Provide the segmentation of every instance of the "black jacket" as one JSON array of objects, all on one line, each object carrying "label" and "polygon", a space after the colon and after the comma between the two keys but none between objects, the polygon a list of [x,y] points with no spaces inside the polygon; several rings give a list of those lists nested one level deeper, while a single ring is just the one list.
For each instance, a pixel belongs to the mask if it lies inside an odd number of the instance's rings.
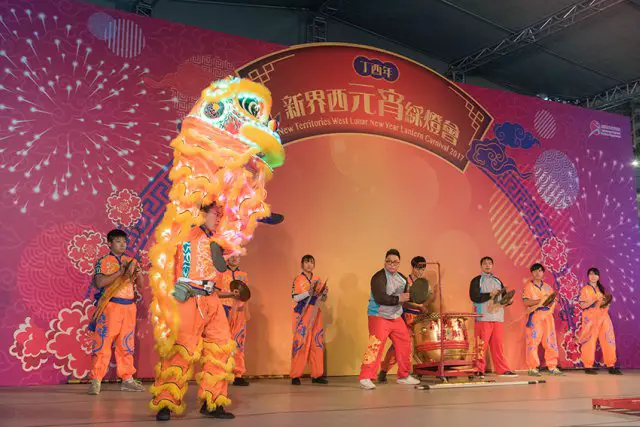
[{"label": "black jacket", "polygon": [[[387,280],[385,270],[381,269],[372,276],[371,281],[371,292],[376,303],[380,305],[393,306],[400,304],[398,296],[392,295],[388,295],[386,291]],[[406,277],[400,273],[397,273],[406,281],[405,287],[403,292],[407,293],[408,285],[408,281]]]},{"label": "black jacket", "polygon": [[[489,301],[491,297],[490,293],[481,293],[480,281],[481,277],[480,275],[472,279],[470,283],[469,295],[472,302],[480,304]],[[500,283],[503,290],[504,286],[498,278],[494,276]]]}]

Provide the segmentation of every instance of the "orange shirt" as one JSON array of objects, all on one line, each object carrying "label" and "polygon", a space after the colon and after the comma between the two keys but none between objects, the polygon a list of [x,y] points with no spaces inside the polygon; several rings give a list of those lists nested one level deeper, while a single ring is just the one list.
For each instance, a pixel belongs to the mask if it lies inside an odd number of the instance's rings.
[{"label": "orange shirt", "polygon": [[[542,303],[547,297],[555,292],[552,287],[548,284],[544,282],[539,286],[536,286],[533,281],[531,281],[525,285],[523,291],[522,298],[532,300],[540,300]],[[538,310],[534,313],[537,315],[548,314],[552,314],[551,310],[544,311]]]},{"label": "orange shirt", "polygon": [[211,241],[207,233],[203,227],[192,227],[186,241],[179,245],[177,249],[176,262],[176,279],[181,277],[196,280],[215,280],[218,273],[214,266],[211,253],[210,245]]},{"label": "orange shirt", "polygon": [[604,296],[600,291],[598,287],[594,287],[589,284],[582,287],[580,291],[579,302],[582,303],[586,303],[590,304],[585,309],[595,308],[599,308],[597,305],[598,299],[604,297]]},{"label": "orange shirt", "polygon": [[[311,292],[312,288],[315,290],[316,294],[322,288],[323,284],[319,276],[312,275],[311,281],[303,272],[294,279],[292,287],[292,298],[294,294],[295,295],[300,294],[307,292]],[[292,301],[294,308],[301,303],[304,305],[306,303],[306,299],[299,302]],[[311,304],[315,303],[315,299],[309,303]]]},{"label": "orange shirt", "polygon": [[[113,254],[111,253],[101,258],[96,262],[95,271],[96,276],[100,274],[105,275],[110,275],[115,273],[119,270],[121,265],[126,265],[132,258],[123,254],[119,259]],[[132,280],[128,279],[124,279],[126,283],[113,297],[117,298],[134,299],[134,284]]]}]

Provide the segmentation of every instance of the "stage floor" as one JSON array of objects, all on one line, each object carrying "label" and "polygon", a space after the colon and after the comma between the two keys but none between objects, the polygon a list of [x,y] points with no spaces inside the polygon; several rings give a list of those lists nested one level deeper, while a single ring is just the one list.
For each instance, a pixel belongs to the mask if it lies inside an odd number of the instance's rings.
[{"label": "stage floor", "polygon": [[[388,427],[405,426],[478,426],[483,425],[524,427],[559,426],[640,426],[640,416],[594,411],[591,407],[591,397],[640,396],[640,371],[627,371],[623,377],[611,376],[602,371],[599,376],[589,376],[577,371],[560,378],[545,376],[547,384],[497,387],[419,391],[410,386],[397,385],[393,376],[390,383],[372,391],[360,390],[356,378],[330,378],[329,386],[311,385],[308,378],[303,386],[292,387],[288,380],[259,380],[246,387],[232,387],[233,411],[238,418],[230,421],[201,418],[193,403],[195,398],[195,385],[191,386],[188,394],[190,405],[186,417],[172,423],[184,427],[229,424],[237,427],[252,426],[266,427],[297,426],[311,427],[344,426]],[[133,426],[140,427],[158,425],[147,409],[150,394],[146,393],[121,393],[118,384],[103,384],[103,392],[97,397],[86,395],[87,385],[71,385],[11,388],[0,388],[0,426],[14,427],[75,426]],[[515,380],[529,379],[524,374]]]}]

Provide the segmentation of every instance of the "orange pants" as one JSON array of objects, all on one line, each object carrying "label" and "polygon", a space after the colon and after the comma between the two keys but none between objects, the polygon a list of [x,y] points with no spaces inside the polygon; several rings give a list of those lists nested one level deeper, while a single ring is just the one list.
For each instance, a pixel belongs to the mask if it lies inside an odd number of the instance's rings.
[{"label": "orange pants", "polygon": [[208,296],[193,297],[183,303],[178,303],[180,326],[176,342],[168,356],[160,361],[156,368],[156,380],[150,391],[154,396],[149,407],[156,412],[164,407],[179,415],[183,413],[186,407],[183,398],[187,390],[188,382],[193,374],[193,364],[199,360],[202,371],[195,377],[199,384],[198,398],[206,404],[209,411],[214,410],[218,405],[225,406],[232,404],[227,395],[228,381],[233,381],[232,369],[234,365],[233,354],[236,344],[231,340],[228,322],[222,304],[216,294]]},{"label": "orange pants", "polygon": [[[388,372],[397,362],[395,346],[392,344],[389,348],[380,366],[380,370],[383,371]],[[410,335],[412,335],[411,327],[417,316],[414,314],[405,312],[402,317],[407,326]]]},{"label": "orange pants", "polygon": [[547,368],[551,370],[557,367],[558,353],[558,348],[556,335],[554,318],[551,312],[535,312],[532,318],[532,326],[527,326],[525,339],[526,345],[526,363],[528,369],[538,369],[540,362],[538,355],[538,348],[541,343],[544,350],[544,356]]},{"label": "orange pants", "polygon": [[616,348],[614,331],[611,319],[606,309],[590,308],[582,312],[582,332],[579,338],[581,346],[581,357],[585,368],[592,368],[594,364],[596,347],[596,344],[599,340],[603,356],[604,362],[607,367],[615,367],[616,361]]},{"label": "orange pants", "polygon": [[225,305],[224,307],[229,323],[231,337],[235,341],[236,349],[234,356],[235,365],[233,371],[234,376],[238,378],[242,377],[246,372],[245,357],[245,346],[247,327],[247,313],[245,303],[234,302],[233,305],[229,306]]},{"label": "orange pants", "polygon": [[384,348],[387,339],[390,338],[395,349],[398,355],[398,378],[405,378],[410,374],[411,368],[411,338],[407,326],[401,318],[391,319],[386,319],[375,316],[368,316],[369,341],[361,367],[359,379],[368,379],[375,380]]},{"label": "orange pants", "polygon": [[133,303],[128,305],[109,302],[97,322],[93,340],[92,360],[91,379],[102,381],[108,370],[112,352],[112,347],[115,341],[115,356],[117,368],[117,375],[123,380],[130,380],[136,371],[133,356],[134,350],[136,315],[136,305]]},{"label": "orange pants", "polygon": [[293,334],[292,357],[290,375],[291,378],[301,378],[308,361],[311,366],[311,376],[314,378],[322,377],[324,373],[324,340],[323,317],[319,307],[313,325],[310,325],[311,317],[315,307],[310,305],[304,313],[300,322],[301,315],[294,312],[293,321]]}]

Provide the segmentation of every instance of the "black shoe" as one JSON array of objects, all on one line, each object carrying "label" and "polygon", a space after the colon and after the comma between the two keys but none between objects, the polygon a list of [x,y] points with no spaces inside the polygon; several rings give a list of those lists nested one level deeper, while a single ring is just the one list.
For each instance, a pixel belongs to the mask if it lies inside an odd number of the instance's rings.
[{"label": "black shoe", "polygon": [[382,370],[378,373],[377,381],[378,383],[383,384],[387,383],[387,372]]},{"label": "black shoe", "polygon": [[302,384],[301,383],[300,378],[294,378],[291,380],[291,384],[294,385],[298,386]]},{"label": "black shoe", "polygon": [[613,368],[613,367],[608,369],[609,374],[614,375],[622,375],[622,373],[620,369],[618,368]]},{"label": "black shoe", "polygon": [[596,375],[598,374],[598,370],[591,368],[586,368],[585,370],[585,374],[592,375]]},{"label": "black shoe", "polygon": [[211,411],[208,411],[206,401],[200,410],[201,414],[202,414],[208,417],[222,419],[233,419],[236,417],[232,413],[225,411],[224,406],[217,406],[215,410]]},{"label": "black shoe", "polygon": [[171,417],[171,413],[169,409],[170,408],[161,408],[156,415],[156,420],[159,421],[169,421]]},{"label": "black shoe", "polygon": [[249,382],[245,379],[242,377],[237,377],[239,378],[235,378],[233,384],[235,386],[249,386]]},{"label": "black shoe", "polygon": [[319,377],[317,378],[312,378],[312,383],[317,384],[328,384],[328,380],[324,377]]}]

